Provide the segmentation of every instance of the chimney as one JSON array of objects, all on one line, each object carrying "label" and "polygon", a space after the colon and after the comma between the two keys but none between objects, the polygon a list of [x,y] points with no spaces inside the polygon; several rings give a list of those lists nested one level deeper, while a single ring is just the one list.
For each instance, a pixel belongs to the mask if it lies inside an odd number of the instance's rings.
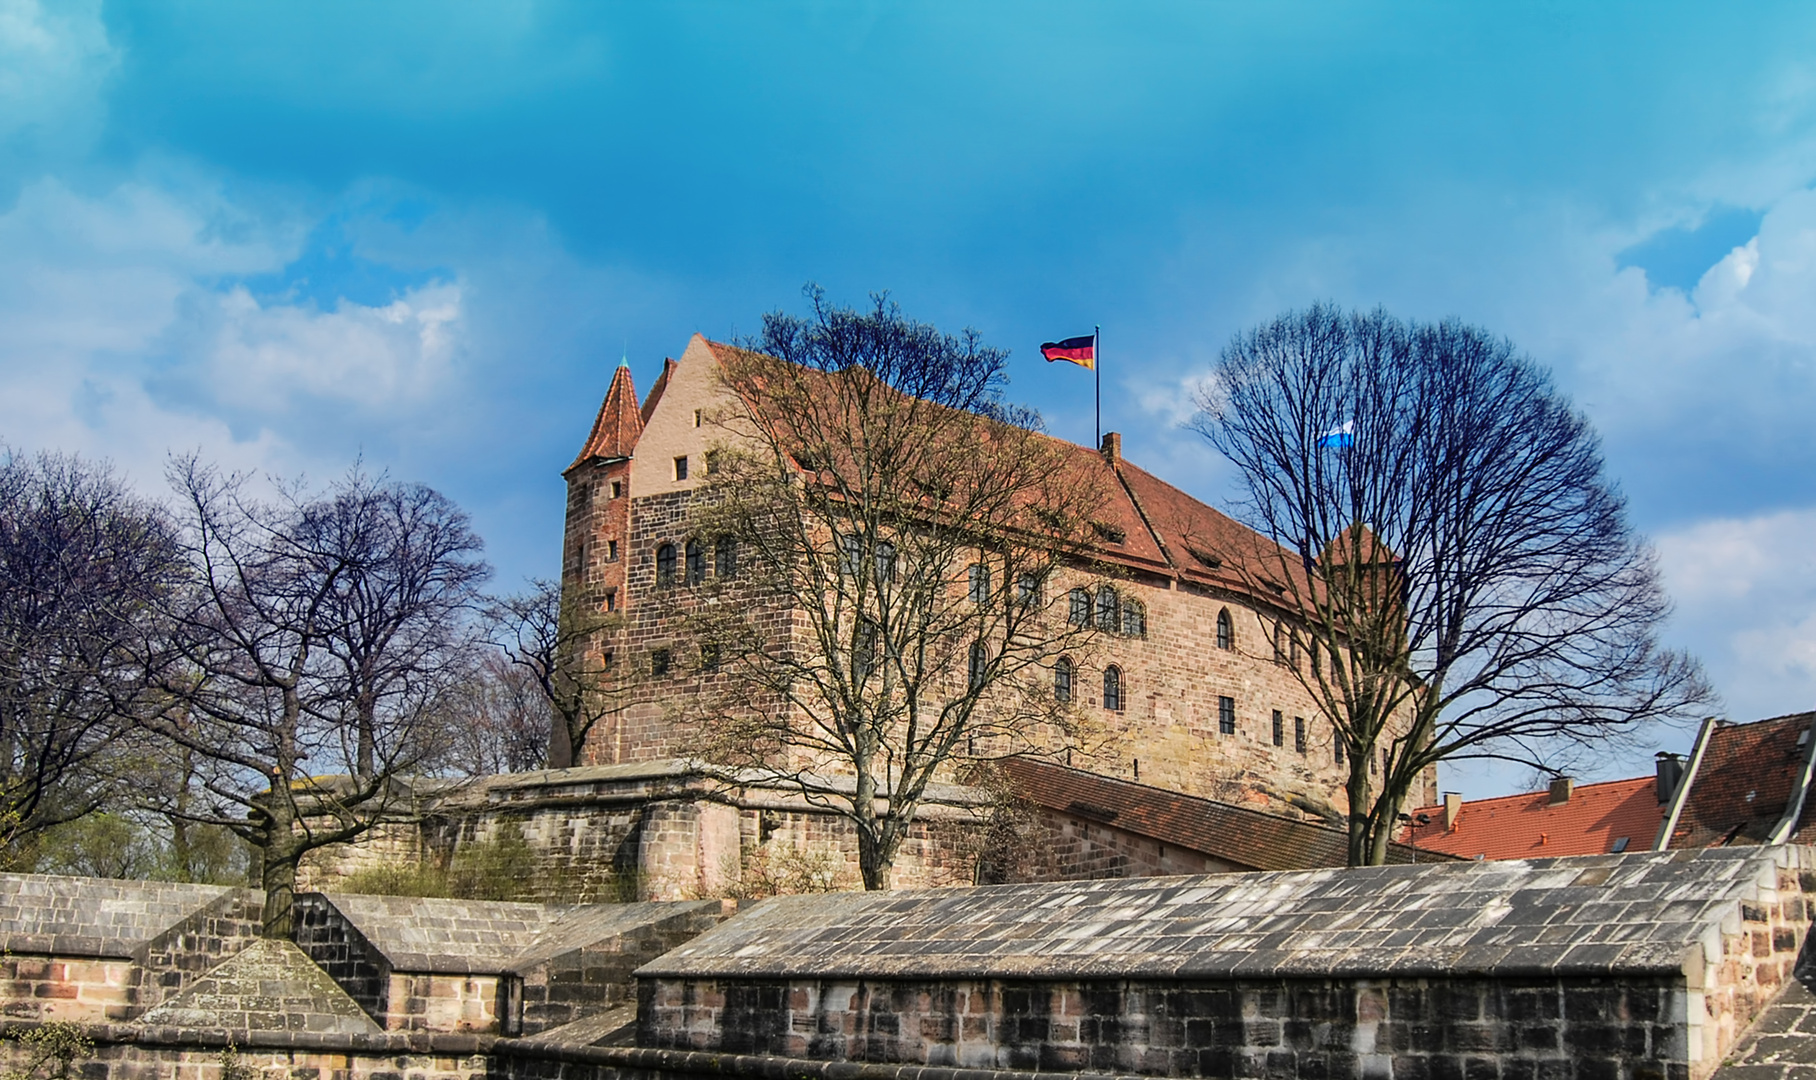
[{"label": "chimney", "polygon": [[1573,789],[1574,781],[1572,777],[1561,776],[1553,779],[1549,786],[1549,794],[1548,805],[1555,806],[1566,804],[1570,799]]},{"label": "chimney", "polygon": [[1458,826],[1462,805],[1461,795],[1457,792],[1443,792],[1443,812],[1442,823],[1446,832],[1454,831]]},{"label": "chimney", "polygon": [[1656,754],[1656,789],[1658,804],[1663,805],[1669,803],[1682,779],[1683,769],[1683,759],[1681,755],[1661,751]]},{"label": "chimney", "polygon": [[1106,461],[1112,464],[1118,464],[1121,459],[1121,443],[1120,434],[1116,432],[1103,433],[1100,450]]}]

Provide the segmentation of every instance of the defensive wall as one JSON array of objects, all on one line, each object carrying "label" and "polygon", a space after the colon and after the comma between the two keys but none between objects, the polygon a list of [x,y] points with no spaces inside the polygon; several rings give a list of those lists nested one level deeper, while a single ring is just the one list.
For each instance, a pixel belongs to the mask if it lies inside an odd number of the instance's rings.
[{"label": "defensive wall", "polygon": [[[198,933],[198,916],[237,891],[0,876],[0,930],[48,974],[5,985],[6,1034],[18,1037],[53,1018],[35,1003],[80,999],[39,990],[74,977],[56,958],[132,946],[113,1011],[65,1014],[97,1045],[78,1065],[84,1080],[219,1080],[224,1058],[264,1080],[634,1080],[707,1075],[796,1080],[1006,1080],[1052,1074],[1426,1080],[1791,1080],[1816,1068],[1816,998],[1796,979],[1816,891],[1816,849],[1760,847],[1492,863],[1464,863],[778,898],[746,906],[710,903],[571,906],[439,902],[342,896],[305,896],[297,943]],[[145,947],[181,925],[192,935],[161,960]],[[141,999],[146,966],[185,974]],[[481,978],[491,979],[490,1014],[466,1009]],[[0,1064],[24,1064],[29,1045],[8,1039]],[[100,898],[99,920],[69,901]],[[446,980],[450,1007],[437,1005],[434,979]]]}]

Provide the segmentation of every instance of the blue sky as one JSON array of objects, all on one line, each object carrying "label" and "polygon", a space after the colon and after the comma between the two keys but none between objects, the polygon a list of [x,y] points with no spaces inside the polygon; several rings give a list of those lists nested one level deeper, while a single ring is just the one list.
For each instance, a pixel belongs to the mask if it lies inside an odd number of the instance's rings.
[{"label": "blue sky", "polygon": [[[641,388],[690,335],[745,332],[813,279],[848,303],[885,287],[914,315],[1014,349],[1012,396],[1042,409],[1056,434],[1091,439],[1089,376],[1040,362],[1038,342],[1105,326],[1104,426],[1124,431],[1128,456],[1213,502],[1228,490],[1228,473],[1181,424],[1190,389],[1234,332],[1283,309],[1325,299],[1427,319],[1455,315],[1506,334],[1546,364],[1598,425],[1637,522],[1654,540],[1679,610],[1668,636],[1702,655],[1736,720],[1811,708],[1816,675],[1816,173],[1816,14],[1804,5],[1121,3],[416,4],[0,3],[0,439],[106,457],[151,488],[169,451],[198,449],[232,467],[327,478],[355,459],[441,487],[474,512],[505,582],[556,569],[564,466],[575,452],[619,357],[627,352]],[[1458,773],[1472,792],[1519,784],[1524,776]],[[1614,775],[1645,770],[1648,746],[1608,760]]]}]

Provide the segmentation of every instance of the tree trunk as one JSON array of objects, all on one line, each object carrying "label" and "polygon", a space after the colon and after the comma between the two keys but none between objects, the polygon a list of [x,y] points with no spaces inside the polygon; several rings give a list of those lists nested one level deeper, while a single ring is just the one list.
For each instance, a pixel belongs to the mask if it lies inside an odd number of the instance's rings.
[{"label": "tree trunk", "polygon": [[263,863],[261,883],[265,893],[262,937],[280,940],[291,940],[293,935],[295,890],[300,853],[289,849],[281,855],[267,848]]},{"label": "tree trunk", "polygon": [[874,822],[872,829],[861,826],[858,830],[859,864],[864,886],[867,891],[889,890],[896,844],[887,839],[882,829],[874,827]]}]

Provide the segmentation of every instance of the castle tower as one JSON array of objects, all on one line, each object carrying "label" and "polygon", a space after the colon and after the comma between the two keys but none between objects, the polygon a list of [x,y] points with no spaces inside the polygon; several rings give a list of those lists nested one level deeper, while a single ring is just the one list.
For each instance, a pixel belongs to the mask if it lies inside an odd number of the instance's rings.
[{"label": "castle tower", "polygon": [[[612,614],[624,610],[630,599],[624,585],[630,522],[632,457],[644,425],[628,364],[620,363],[583,449],[563,474],[568,486],[561,589],[564,604],[583,606],[589,613]],[[549,765],[557,768],[580,764],[559,723],[552,728]],[[594,639],[585,646],[591,654],[582,666],[591,671],[611,668],[610,642]],[[594,736],[588,743],[611,742]]]}]

